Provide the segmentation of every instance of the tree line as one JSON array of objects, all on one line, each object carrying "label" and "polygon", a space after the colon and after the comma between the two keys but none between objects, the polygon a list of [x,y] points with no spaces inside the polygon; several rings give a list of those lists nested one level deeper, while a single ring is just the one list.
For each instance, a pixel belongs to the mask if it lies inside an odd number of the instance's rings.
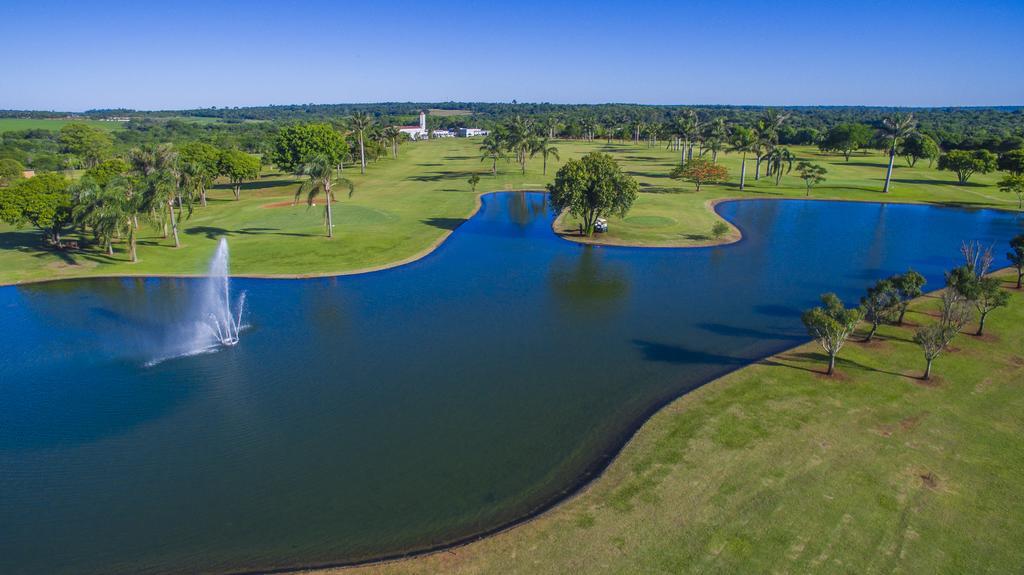
[{"label": "tree line", "polygon": [[[940,308],[935,321],[919,327],[914,334],[914,342],[920,346],[925,365],[921,378],[927,380],[931,377],[933,362],[944,352],[949,350],[951,342],[974,320],[978,324],[973,335],[983,336],[986,320],[990,313],[1009,304],[1010,294],[1002,287],[1000,278],[990,275],[995,258],[992,248],[983,248],[978,242],[964,242],[960,250],[965,262],[945,273],[945,286],[939,296]],[[905,314],[911,301],[922,295],[925,278],[913,270],[880,280],[868,288],[857,307],[847,308],[835,293],[826,293],[821,296],[822,305],[805,311],[801,318],[808,333],[827,354],[827,376],[834,373],[837,356],[860,324],[867,324],[867,329],[862,341],[870,342],[881,325],[904,325]],[[1024,277],[1024,234],[1012,238],[1007,258],[1017,273],[1016,287],[1021,290]]]}]

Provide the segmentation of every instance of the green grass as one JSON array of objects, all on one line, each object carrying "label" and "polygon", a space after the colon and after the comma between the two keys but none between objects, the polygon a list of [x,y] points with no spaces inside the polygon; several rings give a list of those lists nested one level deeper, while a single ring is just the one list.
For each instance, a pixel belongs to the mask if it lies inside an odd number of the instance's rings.
[{"label": "green grass", "polygon": [[[385,159],[371,164],[365,177],[350,168],[345,171],[358,187],[354,196],[337,202],[335,240],[325,239],[321,210],[297,206],[265,209],[264,205],[290,200],[297,184],[290,175],[270,174],[245,188],[242,201],[234,202],[226,188],[214,189],[212,202],[183,223],[183,248],[174,249],[151,228],[144,230],[139,264],[128,264],[125,246],[119,246],[113,259],[95,251],[61,253],[42,249],[37,234],[0,225],[0,283],[109,274],[187,274],[202,273],[220,235],[230,237],[235,274],[321,274],[349,272],[402,261],[425,251],[472,213],[477,201],[466,180],[473,171],[482,175],[478,191],[544,188],[561,162],[552,162],[544,176],[539,157],[531,160],[524,175],[511,163],[500,163],[497,178],[478,157],[479,139],[448,139],[404,144],[399,160]],[[705,187],[697,194],[692,185],[666,176],[679,157],[662,146],[559,141],[563,161],[594,150],[612,153],[641,184],[641,195],[626,219],[610,218],[610,233],[598,236],[598,241],[642,245],[697,245],[709,243],[711,228],[718,217],[707,207],[711,200],[729,197],[766,198],[804,197],[803,183],[793,175],[783,177],[779,187],[769,180],[753,181],[753,161],[748,162],[749,183],[745,193],[738,190],[739,157],[734,155],[720,155],[720,161],[732,170],[732,182]],[[900,163],[895,171],[893,191],[886,195],[880,193],[884,171],[884,157],[877,155],[854,156],[848,164],[839,156],[822,155],[812,148],[797,148],[797,153],[827,166],[829,180],[815,190],[811,197],[868,201],[895,201],[1007,208],[1016,208],[1016,202],[993,186],[999,175],[976,175],[968,186],[957,186],[952,174],[929,169],[925,162],[912,169]],[[575,221],[557,223],[559,229],[574,230]],[[735,230],[723,240],[736,239]]]},{"label": "green grass", "polygon": [[65,125],[72,123],[80,123],[111,131],[123,129],[123,123],[92,120],[45,119],[17,118],[0,118],[0,133],[11,131],[16,131],[32,129],[43,130],[59,130]]},{"label": "green grass", "polygon": [[[579,495],[533,521],[468,546],[415,559],[357,569],[354,573],[921,573],[1021,573],[1024,569],[1024,454],[1020,441],[1024,428],[1024,293],[1014,290],[1011,306],[992,313],[987,337],[958,336],[953,351],[937,359],[932,383],[918,380],[924,364],[919,348],[911,341],[913,327],[883,326],[875,343],[849,342],[840,355],[837,377],[823,377],[824,358],[815,344],[807,344],[731,374],[675,401],[647,422],[603,475]],[[937,298],[927,297],[915,303],[907,321],[920,324],[932,321]]]}]

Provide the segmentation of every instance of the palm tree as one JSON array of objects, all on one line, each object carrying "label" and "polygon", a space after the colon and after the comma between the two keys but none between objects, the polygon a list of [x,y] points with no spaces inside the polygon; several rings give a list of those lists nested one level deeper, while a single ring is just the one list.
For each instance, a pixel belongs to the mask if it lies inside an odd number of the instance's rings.
[{"label": "palm tree", "polygon": [[898,114],[890,117],[883,118],[881,133],[890,141],[889,152],[889,162],[883,190],[883,193],[888,193],[896,155],[896,152],[899,142],[917,132],[916,127],[917,123],[913,113],[905,115]]},{"label": "palm tree", "polygon": [[[163,220],[163,237],[167,237],[167,223],[169,222],[173,233],[174,247],[180,247],[177,219],[175,212],[175,203],[181,208],[182,200],[179,188],[180,171],[177,165],[178,156],[170,144],[160,144],[158,145],[144,145],[129,152],[129,163],[136,174],[140,187],[141,201]],[[164,207],[166,207],[167,219],[163,219]],[[191,197],[188,204],[191,209]]]},{"label": "palm tree", "polygon": [[757,151],[757,137],[755,131],[742,126],[738,126],[732,131],[728,151],[741,153],[741,161],[740,192],[745,189],[746,153],[753,153]]},{"label": "palm tree", "polygon": [[130,262],[138,262],[136,241],[137,227],[137,219],[140,213],[146,213],[141,201],[142,194],[133,192],[130,179],[123,177],[116,177],[102,187],[87,177],[80,181],[73,191],[74,203],[72,214],[74,221],[91,229],[95,238],[102,243],[108,255],[113,255],[112,239],[123,234],[128,242]]},{"label": "palm tree", "polygon": [[497,134],[492,134],[485,137],[479,148],[481,155],[481,161],[492,160],[492,176],[496,176],[496,164],[498,160],[505,157],[505,148]]},{"label": "palm tree", "polygon": [[403,134],[396,126],[390,126],[384,130],[384,134],[387,141],[389,142],[392,149],[393,156],[396,160],[398,157],[398,152]]},{"label": "palm tree", "polygon": [[795,155],[791,151],[786,148],[775,148],[764,157],[764,160],[767,164],[766,175],[775,175],[775,184],[779,186],[784,166],[786,174],[792,170],[793,164],[796,159]]},{"label": "palm tree", "polygon": [[302,174],[309,178],[297,189],[292,205],[305,193],[307,205],[312,206],[317,196],[322,192],[325,197],[325,216],[328,238],[333,238],[333,230],[332,203],[334,199],[332,188],[333,184],[345,185],[349,191],[349,198],[354,192],[354,186],[351,181],[343,177],[334,177],[334,167],[328,157],[321,155],[316,155],[302,168]]},{"label": "palm tree", "polygon": [[365,148],[365,137],[373,124],[373,118],[364,112],[355,112],[349,122],[351,131],[357,135],[358,143],[360,150],[361,174],[365,174],[366,165]]},{"label": "palm tree", "polygon": [[718,153],[728,141],[730,133],[730,129],[726,122],[724,117],[716,117],[709,126],[706,133],[706,137],[708,148],[712,153],[712,163],[716,163]]},{"label": "palm tree", "polygon": [[546,175],[546,167],[549,154],[557,160],[560,160],[558,148],[551,145],[550,139],[546,136],[536,139],[530,153],[531,157],[537,153],[541,154],[543,158],[543,174]]},{"label": "palm tree", "polygon": [[543,127],[548,134],[548,138],[553,140],[555,137],[555,132],[559,129],[560,123],[558,117],[554,115],[549,115],[544,119],[543,123]]}]

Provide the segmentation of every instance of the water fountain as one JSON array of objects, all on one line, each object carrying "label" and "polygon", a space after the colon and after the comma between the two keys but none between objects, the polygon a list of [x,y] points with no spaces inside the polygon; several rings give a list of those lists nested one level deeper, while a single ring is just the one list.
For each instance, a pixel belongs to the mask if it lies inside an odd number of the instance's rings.
[{"label": "water fountain", "polygon": [[215,340],[216,345],[232,346],[238,343],[245,303],[245,291],[239,296],[237,309],[232,310],[229,271],[229,250],[227,240],[222,237],[209,267],[207,283],[200,306],[203,324]]}]

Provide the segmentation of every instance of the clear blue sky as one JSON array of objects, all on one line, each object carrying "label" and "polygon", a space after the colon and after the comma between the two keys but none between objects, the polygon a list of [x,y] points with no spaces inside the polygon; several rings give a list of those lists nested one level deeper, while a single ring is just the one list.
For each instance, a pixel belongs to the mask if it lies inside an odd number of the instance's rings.
[{"label": "clear blue sky", "polygon": [[0,76],[0,108],[72,110],[119,107],[154,109],[277,104],[394,101],[502,101],[576,103],[623,102],[679,104],[868,105],[1024,105],[1024,0],[791,2],[785,1],[523,1],[427,2],[377,1],[128,2],[0,0],[3,72]]}]

